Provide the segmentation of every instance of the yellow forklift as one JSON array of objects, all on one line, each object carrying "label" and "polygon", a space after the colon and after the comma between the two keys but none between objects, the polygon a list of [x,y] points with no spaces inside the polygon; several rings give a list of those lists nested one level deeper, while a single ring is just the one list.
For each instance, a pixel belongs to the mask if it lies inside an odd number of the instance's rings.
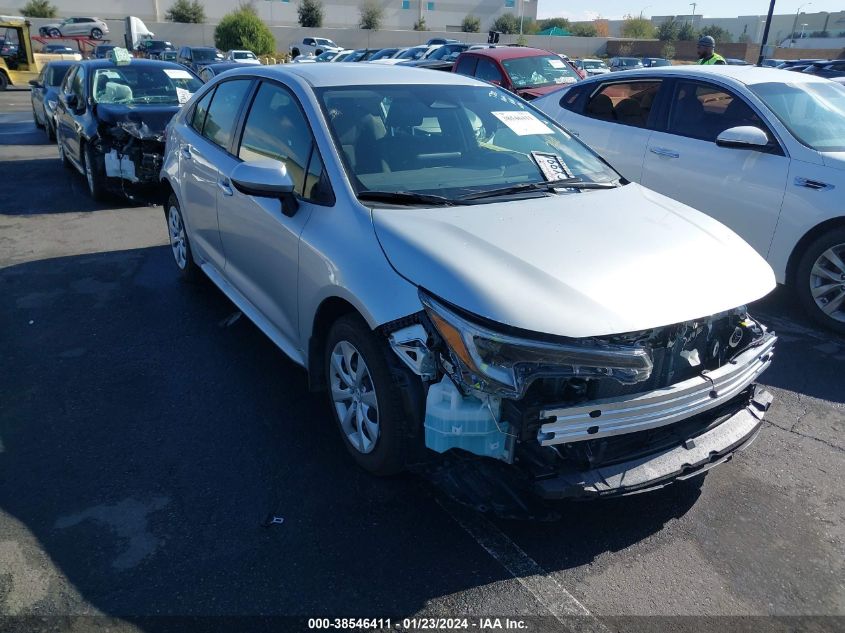
[{"label": "yellow forklift", "polygon": [[34,53],[30,34],[30,22],[23,17],[17,16],[0,16],[0,90],[4,90],[9,86],[26,86],[29,81],[37,78],[43,66],[49,61],[65,59],[79,59],[79,56],[72,56],[60,54]]}]

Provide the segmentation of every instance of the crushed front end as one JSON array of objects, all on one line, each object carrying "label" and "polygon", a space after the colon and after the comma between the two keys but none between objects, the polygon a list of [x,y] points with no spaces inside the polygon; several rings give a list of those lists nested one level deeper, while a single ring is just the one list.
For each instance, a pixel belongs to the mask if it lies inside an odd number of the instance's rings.
[{"label": "crushed front end", "polygon": [[588,339],[568,339],[510,330],[467,314],[421,291],[425,311],[417,316],[417,322],[388,334],[393,350],[427,385],[425,429],[426,446],[440,453],[457,449],[512,464],[541,498],[590,498],[638,493],[702,474],[754,441],[772,397],[754,382],[771,362],[777,337],[742,308],[696,320],[638,332]]},{"label": "crushed front end", "polygon": [[99,124],[97,137],[93,144],[95,151],[103,157],[104,173],[111,188],[131,198],[137,196],[149,202],[156,202],[157,187],[165,149],[165,139],[163,130],[152,130],[146,123],[132,120],[120,120]]}]

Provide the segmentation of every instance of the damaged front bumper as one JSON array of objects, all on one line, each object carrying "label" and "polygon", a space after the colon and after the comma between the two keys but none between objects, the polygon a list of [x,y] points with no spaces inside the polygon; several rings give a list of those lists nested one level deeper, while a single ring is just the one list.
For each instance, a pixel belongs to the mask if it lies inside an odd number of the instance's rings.
[{"label": "damaged front bumper", "polygon": [[540,496],[547,499],[588,498],[629,495],[657,489],[675,481],[688,479],[702,474],[717,465],[730,460],[734,454],[750,445],[758,435],[764,415],[772,401],[771,393],[756,388],[747,405],[729,416],[717,426],[662,451],[635,459],[582,471],[576,470],[558,472],[556,476],[534,482],[534,491]]}]

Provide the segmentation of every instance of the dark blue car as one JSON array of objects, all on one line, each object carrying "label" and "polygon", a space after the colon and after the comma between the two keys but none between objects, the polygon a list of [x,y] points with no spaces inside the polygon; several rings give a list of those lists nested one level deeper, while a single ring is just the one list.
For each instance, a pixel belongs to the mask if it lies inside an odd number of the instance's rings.
[{"label": "dark blue car", "polygon": [[68,70],[76,62],[70,61],[50,61],[43,67],[38,78],[30,81],[31,88],[31,101],[33,113],[33,117],[36,127],[45,129],[50,139],[55,140],[55,131],[54,114],[58,99],[58,90]]},{"label": "dark blue car", "polygon": [[73,63],[60,88],[55,117],[59,156],[65,166],[73,166],[85,176],[91,196],[100,200],[109,189],[126,193],[133,191],[154,192],[158,185],[164,147],[164,130],[171,118],[202,84],[196,75],[179,64],[155,60],[134,59],[122,65],[108,60],[92,60]]}]

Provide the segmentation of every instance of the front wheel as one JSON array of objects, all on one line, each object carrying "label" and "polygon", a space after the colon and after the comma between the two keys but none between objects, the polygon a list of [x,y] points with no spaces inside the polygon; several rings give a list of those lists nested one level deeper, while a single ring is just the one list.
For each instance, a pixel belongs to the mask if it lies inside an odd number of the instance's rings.
[{"label": "front wheel", "polygon": [[72,165],[65,152],[63,143],[61,138],[56,133],[57,139],[57,143],[58,155],[61,163],[63,167],[69,169]]},{"label": "front wheel", "polygon": [[97,40],[102,39],[103,33],[101,29],[97,28],[93,28],[91,32],[91,38]]},{"label": "front wheel", "polygon": [[48,35],[51,37],[59,37],[62,35],[61,34],[59,30],[54,28],[49,31]]},{"label": "front wheel", "polygon": [[103,161],[94,151],[91,145],[86,144],[83,151],[84,170],[86,179],[91,197],[96,201],[102,201],[106,193],[104,168]]},{"label": "front wheel", "polygon": [[8,88],[9,84],[9,80],[5,73],[4,72],[0,72],[0,91],[4,91]]},{"label": "front wheel", "polygon": [[841,334],[845,334],[845,228],[839,228],[827,232],[812,242],[805,250],[798,264],[793,284],[799,300],[807,314],[821,325]]},{"label": "front wheel", "polygon": [[346,447],[358,465],[373,474],[383,476],[395,474],[403,470],[414,454],[416,441],[422,435],[412,432],[412,417],[405,409],[398,386],[393,381],[387,359],[390,351],[385,340],[374,334],[362,317],[355,313],[340,318],[332,327],[326,341],[324,361],[330,404]]},{"label": "front wheel", "polygon": [[41,121],[34,106],[33,107],[33,116],[35,127],[39,129],[43,129],[45,128],[45,124],[41,122]]}]

